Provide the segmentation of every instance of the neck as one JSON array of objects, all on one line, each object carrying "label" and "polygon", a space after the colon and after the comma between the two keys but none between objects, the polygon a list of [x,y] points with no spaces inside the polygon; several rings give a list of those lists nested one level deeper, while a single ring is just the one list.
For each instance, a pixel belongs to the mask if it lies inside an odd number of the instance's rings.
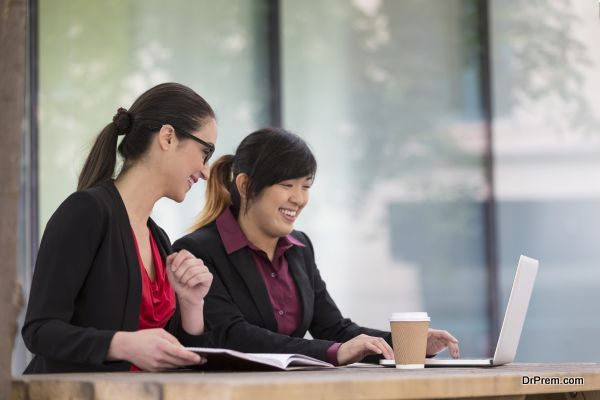
[{"label": "neck", "polygon": [[242,231],[248,240],[257,247],[266,253],[269,259],[272,260],[274,256],[275,249],[279,238],[270,236],[264,233],[258,226],[258,224],[254,223],[251,216],[247,213],[240,212],[238,222]]},{"label": "neck", "polygon": [[130,222],[134,229],[146,226],[154,205],[162,196],[160,191],[157,186],[148,184],[154,180],[153,175],[142,163],[138,163],[119,175],[114,182],[125,205]]}]

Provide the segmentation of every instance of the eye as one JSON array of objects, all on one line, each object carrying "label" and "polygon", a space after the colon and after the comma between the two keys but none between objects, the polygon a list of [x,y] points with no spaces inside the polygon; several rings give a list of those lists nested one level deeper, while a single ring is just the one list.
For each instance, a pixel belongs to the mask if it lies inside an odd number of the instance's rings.
[{"label": "eye", "polygon": [[281,186],[288,188],[292,188],[293,186],[293,184],[287,183],[280,183]]}]

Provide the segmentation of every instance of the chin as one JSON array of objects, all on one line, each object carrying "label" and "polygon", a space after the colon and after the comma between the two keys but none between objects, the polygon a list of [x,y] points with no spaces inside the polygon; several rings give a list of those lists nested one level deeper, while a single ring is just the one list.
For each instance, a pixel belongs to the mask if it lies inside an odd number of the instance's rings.
[{"label": "chin", "polygon": [[186,195],[185,191],[184,193],[174,193],[176,194],[170,193],[165,196],[166,197],[170,199],[178,203],[184,202]]},{"label": "chin", "polygon": [[281,237],[284,237],[288,235],[294,230],[294,226],[293,225],[285,229],[280,230],[280,234],[277,236]]}]

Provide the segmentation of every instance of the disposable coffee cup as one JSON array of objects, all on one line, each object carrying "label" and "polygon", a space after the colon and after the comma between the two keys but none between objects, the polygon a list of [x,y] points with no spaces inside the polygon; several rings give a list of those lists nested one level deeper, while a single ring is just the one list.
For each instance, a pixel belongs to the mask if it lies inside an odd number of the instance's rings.
[{"label": "disposable coffee cup", "polygon": [[407,312],[405,313],[393,313],[389,319],[391,330],[396,368],[401,369],[415,369],[424,368],[424,363],[426,355],[427,337],[430,319],[426,312]]}]

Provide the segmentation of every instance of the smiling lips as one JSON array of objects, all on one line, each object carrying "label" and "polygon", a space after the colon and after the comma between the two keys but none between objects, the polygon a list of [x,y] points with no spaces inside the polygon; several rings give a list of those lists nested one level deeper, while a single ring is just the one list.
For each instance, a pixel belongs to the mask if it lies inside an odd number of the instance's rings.
[{"label": "smiling lips", "polygon": [[188,178],[188,185],[190,189],[198,180],[194,175],[190,175]]},{"label": "smiling lips", "polygon": [[297,210],[293,210],[282,208],[280,208],[279,211],[284,217],[287,220],[291,222],[293,222],[295,219],[297,214]]}]

